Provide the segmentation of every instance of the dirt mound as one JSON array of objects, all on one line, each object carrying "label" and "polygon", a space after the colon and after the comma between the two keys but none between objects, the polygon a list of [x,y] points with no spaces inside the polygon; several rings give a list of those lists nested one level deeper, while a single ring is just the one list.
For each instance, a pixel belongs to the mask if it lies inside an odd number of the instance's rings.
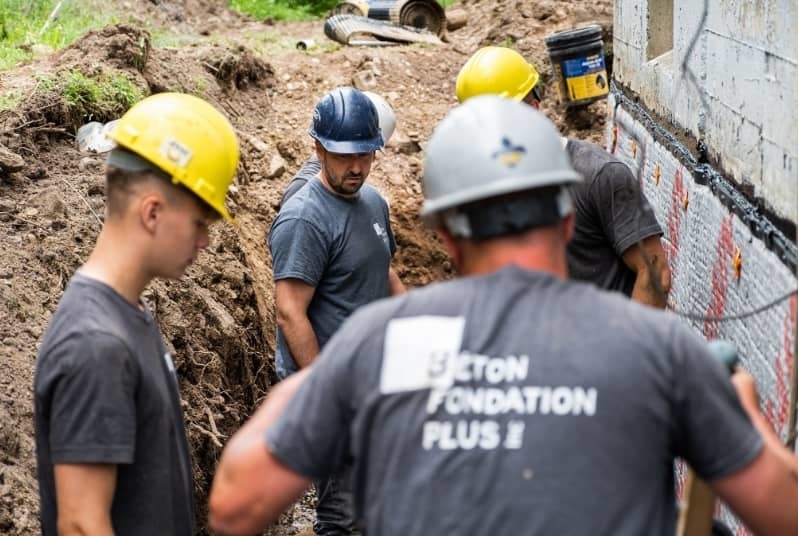
[{"label": "dirt mound", "polygon": [[[512,43],[541,69],[546,87],[551,87],[543,37],[551,32],[595,21],[605,24],[611,19],[611,1],[538,2],[465,0],[459,5],[470,14],[467,26],[449,34],[443,47],[405,46],[367,49],[338,47],[323,37],[323,21],[277,24],[249,20],[228,10],[223,0],[113,2],[134,21],[89,32],[67,49],[29,65],[0,74],[0,88],[16,88],[25,97],[15,110],[0,114],[0,235],[4,238],[0,264],[0,392],[0,534],[26,535],[39,533],[32,421],[32,380],[37,343],[69,277],[88,255],[101,224],[104,210],[102,157],[77,151],[75,130],[87,120],[107,121],[120,116],[123,109],[72,106],[41,86],[48,77],[75,71],[94,78],[124,74],[140,92],[184,91],[204,97],[229,114],[241,141],[241,165],[228,202],[238,225],[220,225],[212,231],[212,245],[181,282],[154,282],[147,295],[176,358],[194,461],[198,502],[203,512],[210,480],[223,443],[263,397],[273,381],[274,318],[270,260],[265,240],[285,183],[313,149],[307,131],[315,101],[333,86],[369,80],[369,88],[385,96],[397,112],[397,132],[378,157],[370,180],[389,200],[398,246],[396,270],[408,286],[417,286],[451,276],[451,267],[435,237],[422,228],[418,216],[423,145],[435,125],[456,102],[453,83],[460,66],[479,45]],[[601,140],[606,109],[602,103],[568,115],[552,97],[543,106],[564,132],[586,139]],[[287,515],[272,534],[292,534],[311,517],[306,503]],[[154,47],[151,32],[165,30],[181,34],[175,45]],[[320,45],[302,52],[292,45],[301,38],[312,38]],[[21,163],[3,167],[4,150],[14,155]]]}]

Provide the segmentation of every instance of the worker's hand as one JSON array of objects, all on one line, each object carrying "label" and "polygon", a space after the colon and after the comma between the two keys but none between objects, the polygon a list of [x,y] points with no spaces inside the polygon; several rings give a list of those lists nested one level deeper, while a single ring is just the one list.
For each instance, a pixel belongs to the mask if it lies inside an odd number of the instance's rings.
[{"label": "worker's hand", "polygon": [[759,397],[754,378],[747,372],[738,368],[732,376],[732,381],[735,387],[742,405],[749,415],[760,412],[759,403]]}]

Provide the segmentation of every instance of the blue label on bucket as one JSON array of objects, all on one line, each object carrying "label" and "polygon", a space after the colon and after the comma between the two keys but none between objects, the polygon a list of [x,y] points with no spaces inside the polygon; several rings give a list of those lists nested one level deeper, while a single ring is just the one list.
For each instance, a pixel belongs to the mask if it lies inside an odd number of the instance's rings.
[{"label": "blue label on bucket", "polygon": [[562,70],[570,99],[574,101],[602,96],[608,93],[608,84],[603,53],[569,60],[562,61]]},{"label": "blue label on bucket", "polygon": [[594,55],[570,60],[563,61],[563,71],[566,78],[576,77],[605,70],[605,67],[603,54]]}]

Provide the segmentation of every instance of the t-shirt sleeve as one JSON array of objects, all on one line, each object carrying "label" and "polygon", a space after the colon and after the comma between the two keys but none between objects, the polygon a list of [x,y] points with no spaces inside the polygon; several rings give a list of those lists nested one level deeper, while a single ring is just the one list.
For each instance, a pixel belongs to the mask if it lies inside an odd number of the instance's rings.
[{"label": "t-shirt sleeve", "polygon": [[325,346],[309,374],[276,422],[266,431],[265,441],[270,451],[287,466],[308,478],[317,480],[325,478],[334,472],[340,463],[349,453],[350,426],[358,403],[357,387],[354,383],[352,363],[363,335],[360,329],[351,329],[352,323],[347,320],[338,332]]},{"label": "t-shirt sleeve", "polygon": [[279,214],[269,233],[269,246],[272,257],[273,278],[275,281],[291,278],[299,279],[312,286],[317,286],[326,268],[326,260],[329,256],[327,240],[321,230],[306,220],[295,217],[287,217],[281,218]]},{"label": "t-shirt sleeve", "polygon": [[280,206],[284,205],[286,201],[298,192],[308,181],[313,179],[321,171],[321,164],[317,157],[313,155],[306,161],[290,181],[285,190],[281,199]]},{"label": "t-shirt sleeve", "polygon": [[394,254],[395,255],[397,247],[394,233],[393,233],[388,206],[386,202],[384,206],[384,210],[386,225],[387,232],[389,243],[389,248],[392,258]]},{"label": "t-shirt sleeve", "polygon": [[308,179],[300,176],[294,176],[291,180],[287,186],[282,196],[280,204],[281,206],[285,204],[287,200],[297,193],[306,184]]},{"label": "t-shirt sleeve", "polygon": [[99,463],[128,464],[134,462],[137,418],[135,400],[138,371],[131,355],[122,342],[112,335],[96,332],[88,332],[68,339],[58,346],[49,357],[56,366],[51,371],[49,381],[50,447],[54,463]]},{"label": "t-shirt sleeve", "polygon": [[663,233],[652,209],[628,166],[620,162],[611,162],[603,166],[591,188],[591,194],[596,201],[596,208],[605,234],[609,239],[618,255],[622,255],[630,247],[640,240]]},{"label": "t-shirt sleeve", "polygon": [[747,466],[763,448],[763,441],[742,407],[730,379],[730,373],[710,352],[703,340],[691,333],[685,333],[686,329],[673,332],[675,372],[675,388],[676,454],[684,458],[702,479],[709,480],[726,476]]}]

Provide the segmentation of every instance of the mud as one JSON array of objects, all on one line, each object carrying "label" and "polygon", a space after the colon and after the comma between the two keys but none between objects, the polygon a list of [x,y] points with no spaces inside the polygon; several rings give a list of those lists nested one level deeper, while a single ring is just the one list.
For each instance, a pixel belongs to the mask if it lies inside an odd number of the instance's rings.
[{"label": "mud", "polygon": [[[87,106],[77,111],[41,89],[41,80],[49,75],[77,70],[91,76],[124,74],[145,93],[183,90],[206,98],[228,113],[239,134],[243,159],[228,203],[238,223],[234,226],[221,224],[212,230],[212,244],[180,282],[155,282],[146,293],[176,357],[194,462],[197,498],[204,524],[207,493],[221,447],[273,385],[274,318],[270,260],[266,247],[266,234],[284,186],[312,150],[306,131],[315,101],[334,85],[351,84],[363,71],[396,110],[399,126],[389,146],[379,155],[369,180],[388,198],[399,249],[395,263],[399,276],[411,287],[450,277],[452,268],[434,236],[421,227],[419,216],[423,146],[434,126],[456,102],[453,83],[460,66],[479,45],[511,44],[539,67],[548,96],[543,109],[567,135],[602,143],[606,110],[602,102],[568,114],[556,101],[543,36],[596,21],[611,35],[612,1],[463,0],[454,6],[468,12],[468,24],[447,36],[444,46],[402,46],[365,49],[336,46],[323,35],[323,21],[295,23],[250,20],[227,10],[225,2],[206,0],[139,2],[108,1],[129,21],[87,33],[69,48],[0,74],[0,90],[25,96],[17,108],[0,115],[0,354],[0,534],[30,535],[39,533],[32,418],[32,385],[35,355],[42,332],[71,274],[87,256],[101,225],[104,208],[102,157],[79,152],[75,142],[77,127],[90,120],[109,121],[125,110]],[[306,528],[313,516],[309,494],[268,534],[292,535]],[[166,31],[178,35],[168,46],[153,46],[153,34]],[[299,52],[293,45],[302,38],[313,39],[318,46]]]}]

